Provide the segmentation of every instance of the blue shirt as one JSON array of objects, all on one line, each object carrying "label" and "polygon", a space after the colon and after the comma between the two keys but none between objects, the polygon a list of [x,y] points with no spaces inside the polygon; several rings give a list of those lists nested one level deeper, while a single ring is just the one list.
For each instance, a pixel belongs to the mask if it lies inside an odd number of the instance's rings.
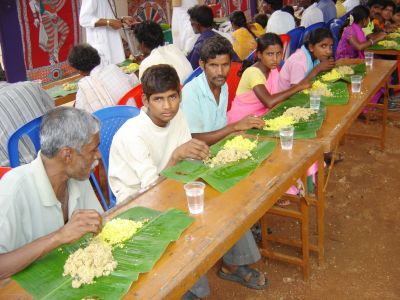
[{"label": "blue shirt", "polygon": [[227,125],[228,87],[226,83],[222,86],[218,105],[208,83],[204,71],[203,73],[191,81],[183,87],[181,107],[185,114],[188,122],[191,133],[202,133],[209,132],[221,129]]},{"label": "blue shirt", "polygon": [[335,3],[331,0],[320,0],[317,5],[317,9],[318,8],[322,11],[323,15],[323,19],[325,23],[327,23],[331,20],[335,18],[336,18],[337,14]]},{"label": "blue shirt", "polygon": [[193,70],[194,70],[199,66],[200,50],[201,47],[204,41],[209,38],[214,36],[216,33],[210,29],[209,30],[202,32],[196,41],[192,50],[187,57],[192,66]]}]

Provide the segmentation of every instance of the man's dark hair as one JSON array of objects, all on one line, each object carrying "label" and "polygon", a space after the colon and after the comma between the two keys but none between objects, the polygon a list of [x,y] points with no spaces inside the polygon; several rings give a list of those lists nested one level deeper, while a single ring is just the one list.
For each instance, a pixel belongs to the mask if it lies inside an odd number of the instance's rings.
[{"label": "man's dark hair", "polygon": [[70,65],[74,68],[79,71],[85,72],[89,72],[99,65],[101,61],[100,56],[97,50],[88,44],[79,44],[74,46],[70,52],[68,56],[68,61]]},{"label": "man's dark hair", "polygon": [[254,21],[259,24],[264,28],[267,26],[268,18],[268,16],[266,14],[260,13],[256,15],[255,14]]},{"label": "man's dark hair", "polygon": [[140,23],[135,26],[134,33],[139,43],[144,43],[145,47],[151,50],[164,45],[164,38],[163,31],[160,25],[152,21],[145,21]]},{"label": "man's dark hair", "polygon": [[294,17],[294,8],[292,6],[286,5],[288,6],[284,6],[281,10],[290,14]]},{"label": "man's dark hair", "polygon": [[374,6],[378,6],[378,5],[382,7],[383,7],[383,0],[369,0],[367,6],[370,8]]},{"label": "man's dark hair", "polygon": [[264,0],[264,2],[265,2],[271,6],[271,7],[274,11],[282,9],[283,5],[283,1],[281,0]]},{"label": "man's dark hair", "polygon": [[149,100],[151,95],[158,93],[162,93],[171,90],[176,90],[179,94],[180,90],[180,80],[176,71],[172,66],[165,64],[161,64],[157,65],[154,65],[148,68],[143,74],[141,79],[143,92]]},{"label": "man's dark hair", "polygon": [[396,8],[396,7],[395,3],[391,0],[384,0],[382,3],[383,9],[385,9],[387,7],[392,7],[393,11],[394,12]]},{"label": "man's dark hair", "polygon": [[200,49],[200,60],[202,60],[205,64],[210,59],[214,59],[218,55],[222,55],[226,54],[230,56],[231,61],[234,56],[234,51],[231,43],[225,38],[218,34],[216,34],[216,35],[205,40],[202,45]]},{"label": "man's dark hair", "polygon": [[213,23],[213,12],[211,8],[206,5],[196,5],[188,10],[188,13],[190,17],[190,19],[196,22],[205,28],[212,27]]}]

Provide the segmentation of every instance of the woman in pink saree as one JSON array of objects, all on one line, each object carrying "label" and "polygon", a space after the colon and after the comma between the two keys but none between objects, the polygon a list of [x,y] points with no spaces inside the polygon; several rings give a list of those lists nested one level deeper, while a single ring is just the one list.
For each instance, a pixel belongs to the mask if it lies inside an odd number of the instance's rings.
[{"label": "woman in pink saree", "polygon": [[257,45],[256,54],[258,59],[256,63],[249,67],[249,63],[245,61],[241,70],[242,74],[231,109],[228,113],[228,123],[238,122],[237,121],[248,115],[260,116],[265,114],[268,110],[292,95],[310,86],[310,83],[306,80],[302,81],[298,84],[291,87],[287,90],[278,93],[278,83],[279,73],[278,69],[282,56],[283,45],[278,35],[271,33],[267,33],[257,39]]}]

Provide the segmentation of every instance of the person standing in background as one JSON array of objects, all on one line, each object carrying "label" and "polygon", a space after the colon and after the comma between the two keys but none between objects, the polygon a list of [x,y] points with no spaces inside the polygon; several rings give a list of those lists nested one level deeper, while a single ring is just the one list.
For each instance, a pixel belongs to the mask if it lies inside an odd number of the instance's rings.
[{"label": "person standing in background", "polygon": [[202,4],[204,1],[192,0],[172,0],[173,9],[171,25],[171,29],[173,38],[173,44],[177,47],[186,55],[192,50],[195,43],[199,36],[200,35],[195,33],[190,25],[190,18],[187,12],[188,9],[198,4]]},{"label": "person standing in background", "polygon": [[114,0],[82,0],[82,2],[79,19],[80,26],[84,27],[86,30],[86,41],[99,52],[101,59],[101,64],[104,65],[121,63],[125,60],[125,56],[121,37],[118,30],[125,24],[129,26],[134,24],[133,17],[127,16],[120,18],[117,17],[115,2]]}]

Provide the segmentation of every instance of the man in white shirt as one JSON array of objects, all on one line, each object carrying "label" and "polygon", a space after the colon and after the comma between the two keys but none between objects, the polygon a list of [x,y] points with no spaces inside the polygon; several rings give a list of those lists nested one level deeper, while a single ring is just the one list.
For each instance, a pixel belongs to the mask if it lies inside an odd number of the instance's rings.
[{"label": "man in white shirt", "polygon": [[100,158],[98,147],[100,141],[98,121],[87,112],[69,107],[59,107],[50,111],[44,115],[40,131],[41,149],[37,157],[33,162],[9,171],[0,181],[0,249],[0,279],[6,278],[22,270],[39,258],[59,246],[76,241],[87,233],[97,233],[101,227],[101,215],[103,211],[88,180],[89,175],[94,162]]},{"label": "man in white shirt", "polygon": [[178,74],[181,85],[184,81],[193,71],[192,67],[188,60],[181,50],[173,44],[165,45],[164,37],[162,29],[159,24],[152,21],[145,21],[136,25],[134,32],[139,44],[139,48],[145,57],[145,59],[140,63],[139,70],[139,78],[140,80],[146,69],[153,65],[164,64],[168,64],[174,67]]},{"label": "man in white shirt", "polygon": [[317,7],[317,0],[311,0],[311,5],[307,7],[303,13],[301,18],[301,22],[300,26],[302,26],[306,28],[314,24],[325,21],[323,19],[323,14],[321,10]]},{"label": "man in white shirt", "polygon": [[116,105],[121,98],[130,90],[140,82],[134,74],[128,75],[123,72],[119,67],[114,64],[110,64],[105,66],[100,64],[100,57],[96,49],[87,44],[79,44],[72,49],[68,57],[69,64],[85,77],[78,81],[78,91],[76,97],[75,107],[86,110],[91,113],[105,107]]},{"label": "man in white shirt", "polygon": [[186,55],[191,51],[199,35],[195,33],[190,25],[190,19],[187,10],[192,7],[198,4],[203,1],[193,0],[182,0],[180,1],[172,1],[173,8],[172,15],[171,28],[173,39],[173,44],[177,47]]},{"label": "man in white shirt", "polygon": [[80,11],[79,21],[80,25],[86,29],[86,41],[92,46],[97,49],[100,55],[102,64],[104,65],[121,63],[125,60],[125,56],[121,37],[118,30],[121,29],[124,23],[128,25],[133,25],[133,18],[128,15],[118,20],[116,10],[115,1],[111,0],[82,0],[82,5]]},{"label": "man in white shirt", "polygon": [[270,32],[278,34],[285,34],[289,31],[295,28],[295,22],[294,18],[290,13],[282,11],[283,4],[283,0],[264,0],[267,11],[273,12],[272,13],[268,20],[266,31],[268,33]]},{"label": "man in white shirt", "polygon": [[346,12],[350,12],[353,8],[359,5],[360,5],[360,0],[347,0],[343,2],[343,6],[345,7],[346,11]]}]

